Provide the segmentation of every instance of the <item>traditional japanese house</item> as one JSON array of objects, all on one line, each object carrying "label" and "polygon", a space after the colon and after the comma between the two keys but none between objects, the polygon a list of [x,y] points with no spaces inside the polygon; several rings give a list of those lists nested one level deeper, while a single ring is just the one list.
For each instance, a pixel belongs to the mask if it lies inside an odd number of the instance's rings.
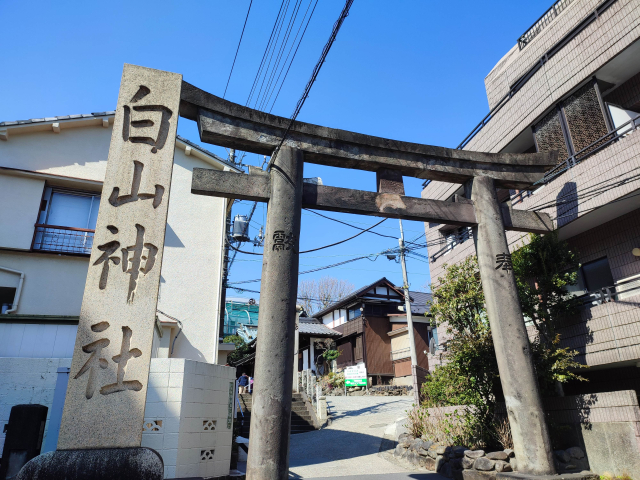
[{"label": "traditional japanese house", "polygon": [[[402,385],[411,385],[410,343],[403,291],[384,277],[350,294],[315,314],[324,325],[342,334],[336,341],[337,348],[340,352],[337,362],[338,369],[364,362],[371,385],[389,384]],[[428,369],[427,353],[432,335],[427,303],[431,298],[430,294],[410,291],[418,365]]]}]

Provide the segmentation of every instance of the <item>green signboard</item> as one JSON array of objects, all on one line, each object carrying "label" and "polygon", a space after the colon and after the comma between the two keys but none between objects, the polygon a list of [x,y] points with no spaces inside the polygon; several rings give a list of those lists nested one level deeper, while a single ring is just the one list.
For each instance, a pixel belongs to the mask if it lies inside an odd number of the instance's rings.
[{"label": "green signboard", "polygon": [[348,387],[360,386],[365,387],[367,386],[367,379],[365,378],[362,378],[358,379],[346,379],[344,384]]}]

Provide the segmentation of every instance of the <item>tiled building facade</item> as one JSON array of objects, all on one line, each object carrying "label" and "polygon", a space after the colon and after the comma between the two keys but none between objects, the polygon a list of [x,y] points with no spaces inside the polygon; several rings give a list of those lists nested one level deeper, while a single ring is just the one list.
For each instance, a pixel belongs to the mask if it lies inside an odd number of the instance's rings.
[{"label": "tiled building facade", "polygon": [[[516,153],[559,150],[559,164],[530,192],[498,191],[499,199],[515,209],[543,211],[552,217],[560,239],[565,240],[577,254],[581,265],[575,293],[584,301],[580,313],[573,318],[565,319],[560,329],[563,345],[579,351],[577,360],[591,367],[583,374],[591,381],[565,385],[566,395],[595,395],[625,390],[640,391],[640,132],[637,128],[640,124],[640,3],[633,0],[562,0],[563,10],[524,46],[515,45],[486,77],[485,83],[491,114],[461,146],[467,150]],[[436,288],[445,266],[457,263],[475,253],[472,228],[425,224],[426,235],[429,245],[431,278]],[[454,200],[456,195],[464,196],[464,185],[432,181],[425,186],[421,196],[428,199]],[[507,231],[507,239],[512,251],[527,241],[527,234]],[[431,369],[438,364],[439,355],[429,359]],[[633,434],[640,446],[640,429]],[[640,410],[633,406],[633,415],[640,417]],[[441,343],[446,342],[446,336],[439,332]]]}]

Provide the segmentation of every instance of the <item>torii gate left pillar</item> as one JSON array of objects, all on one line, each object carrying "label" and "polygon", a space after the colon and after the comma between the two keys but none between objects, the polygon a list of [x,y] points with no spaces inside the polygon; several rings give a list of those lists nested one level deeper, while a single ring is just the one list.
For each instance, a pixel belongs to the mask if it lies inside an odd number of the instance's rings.
[{"label": "torii gate left pillar", "polygon": [[247,477],[254,479],[288,479],[288,462],[293,378],[293,365],[291,357],[295,341],[295,315],[298,282],[299,246],[302,197],[303,151],[288,147],[282,147],[271,170],[271,183],[272,197],[268,205],[266,231],[263,259],[259,324],[267,327],[260,330],[260,338],[256,346],[256,358],[254,376],[259,394],[254,396],[252,404],[251,430],[247,468]]}]

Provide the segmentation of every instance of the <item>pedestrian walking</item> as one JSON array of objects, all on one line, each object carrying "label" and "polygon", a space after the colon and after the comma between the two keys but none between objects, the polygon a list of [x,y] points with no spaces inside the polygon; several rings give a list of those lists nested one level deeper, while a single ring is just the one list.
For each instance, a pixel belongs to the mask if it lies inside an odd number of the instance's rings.
[{"label": "pedestrian walking", "polygon": [[243,372],[238,381],[239,389],[238,393],[240,394],[240,395],[248,392],[249,377],[247,376],[246,372]]}]

